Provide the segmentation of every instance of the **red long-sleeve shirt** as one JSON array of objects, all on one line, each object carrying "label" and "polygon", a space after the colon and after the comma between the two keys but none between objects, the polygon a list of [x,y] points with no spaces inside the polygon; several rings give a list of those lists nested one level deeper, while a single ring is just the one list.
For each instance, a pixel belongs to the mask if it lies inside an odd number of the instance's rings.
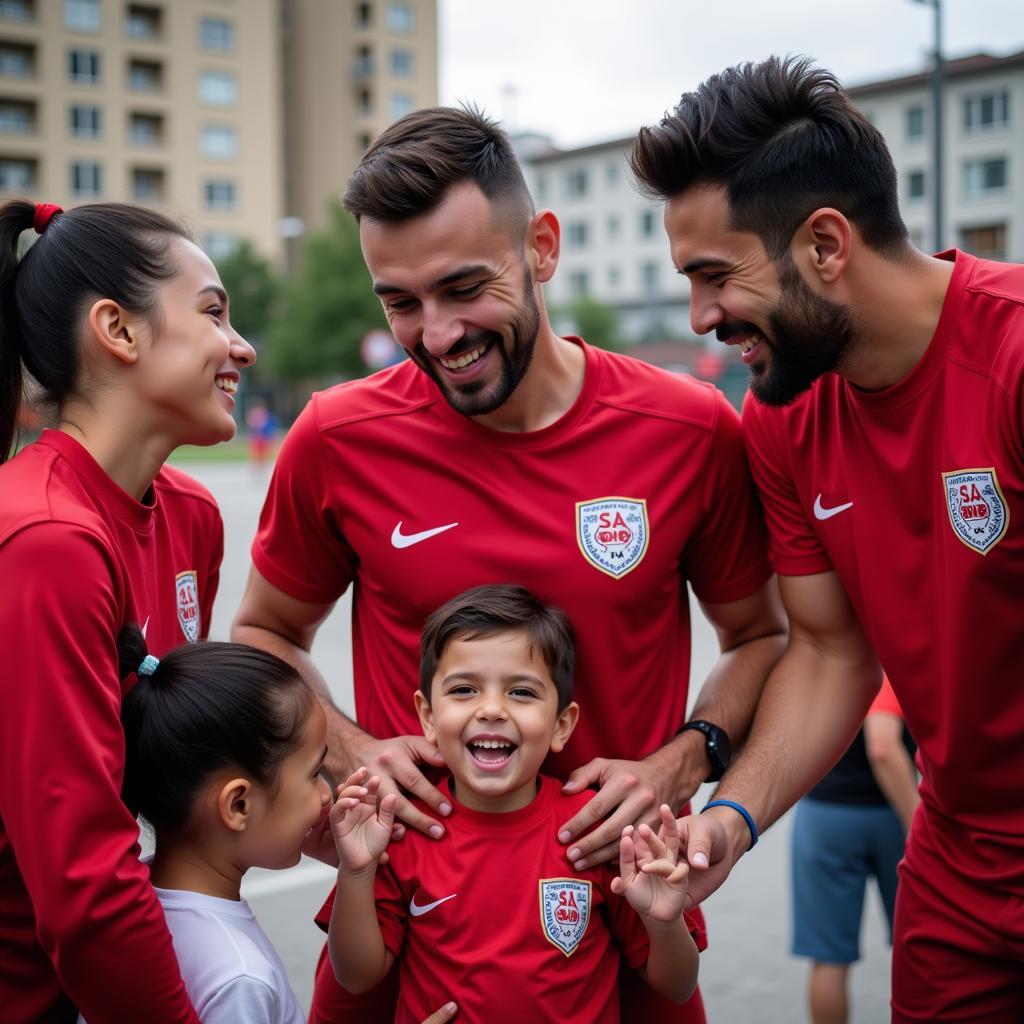
[{"label": "red long-sleeve shirt", "polygon": [[213,497],[183,473],[165,467],[156,478],[148,503],[137,502],[119,488],[72,437],[51,431],[0,469],[0,768],[0,1023],[74,1021],[76,1008],[93,1024],[197,1022],[183,986],[164,917],[138,854],[136,822],[120,800],[124,755],[116,645],[118,631],[130,621],[142,625],[151,651],[159,655],[179,643],[206,635],[223,546],[223,527]]}]

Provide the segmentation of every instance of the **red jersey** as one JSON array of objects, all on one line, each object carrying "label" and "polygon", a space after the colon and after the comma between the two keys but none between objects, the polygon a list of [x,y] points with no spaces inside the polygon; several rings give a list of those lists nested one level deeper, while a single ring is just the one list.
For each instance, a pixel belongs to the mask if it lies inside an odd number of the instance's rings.
[{"label": "red jersey", "polygon": [[116,485],[76,440],[52,430],[0,468],[0,647],[5,661],[0,733],[0,1022],[75,1021],[74,1004],[91,1024],[194,1021],[160,906],[138,854],[138,825],[120,800],[124,754],[116,641],[122,626],[135,621],[143,627],[150,650],[159,655],[181,642],[205,635],[218,579],[224,531],[212,496],[183,473],[164,467],[153,483],[151,504],[138,503]]},{"label": "red jersey", "polygon": [[587,360],[583,388],[572,408],[551,426],[528,434],[492,431],[451,409],[432,381],[412,361],[316,395],[290,431],[279,457],[253,550],[254,565],[269,582],[297,600],[331,603],[354,581],[353,632],[355,698],[359,724],[374,736],[421,733],[412,698],[418,684],[419,637],[425,618],[445,601],[473,585],[519,582],[567,612],[578,634],[577,695],[586,713],[563,753],[548,760],[547,770],[560,777],[596,756],[640,759],[665,743],[685,721],[691,649],[687,579],[703,602],[727,602],[750,595],[770,576],[760,520],[745,460],[737,414],[713,387],[581,343]]},{"label": "red jersey", "polygon": [[948,853],[965,874],[1024,895],[1024,702],[1019,685],[1024,658],[1024,383],[1024,267],[982,261],[959,251],[942,255],[956,262],[936,331],[921,361],[900,383],[879,392],[860,391],[835,374],[826,374],[791,406],[771,410],[749,397],[744,406],[744,425],[751,465],[764,502],[774,564],[780,574],[800,575],[836,570],[892,683],[920,753],[923,804],[935,827],[984,834],[979,849],[959,841]]},{"label": "red jersey", "polygon": [[[439,842],[409,830],[402,841],[389,846],[390,862],[378,870],[376,881],[377,914],[384,942],[398,960],[400,994],[395,1022],[417,1024],[451,998],[459,1005],[459,1018],[470,1024],[520,1024],[525,1021],[559,1024],[616,1024],[620,1020],[618,989],[620,957],[633,968],[645,965],[650,944],[642,921],[624,899],[611,891],[610,882],[618,871],[608,864],[578,872],[570,869],[556,835],[558,827],[588,801],[589,794],[563,795],[559,781],[541,776],[537,799],[521,810],[499,814],[470,810],[454,800],[446,834]],[[333,904],[333,891],[316,919],[326,931]],[[687,919],[699,949],[707,947],[700,923]],[[439,786],[451,798],[447,780]]]}]

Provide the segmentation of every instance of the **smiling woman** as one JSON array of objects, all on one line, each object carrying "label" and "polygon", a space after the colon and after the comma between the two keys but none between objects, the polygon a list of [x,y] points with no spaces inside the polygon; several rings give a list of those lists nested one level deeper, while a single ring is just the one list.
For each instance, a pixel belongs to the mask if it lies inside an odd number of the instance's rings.
[{"label": "smiling woman", "polygon": [[[0,709],[0,997],[7,1021],[75,1021],[76,1009],[90,1020],[196,1021],[147,870],[138,860],[137,823],[120,798],[125,753],[119,713],[123,693],[115,643],[129,622],[140,622],[150,650],[159,655],[183,641],[205,638],[218,579],[224,532],[213,498],[193,480],[162,463],[181,444],[211,445],[234,436],[233,406],[240,368],[254,361],[253,349],[229,326],[227,298],[213,265],[175,223],[153,212],[120,204],[96,204],[65,212],[52,205],[13,201],[0,206],[0,463],[0,572],[8,583],[0,594],[0,640],[8,660]],[[55,426],[9,461],[26,378],[52,403]],[[17,256],[21,233],[33,228],[40,236],[22,259]]]}]

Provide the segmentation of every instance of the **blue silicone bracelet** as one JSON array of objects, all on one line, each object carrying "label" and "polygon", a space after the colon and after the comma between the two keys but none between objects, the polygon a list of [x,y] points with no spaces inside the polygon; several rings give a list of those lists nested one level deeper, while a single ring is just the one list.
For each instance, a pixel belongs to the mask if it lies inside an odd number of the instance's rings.
[{"label": "blue silicone bracelet", "polygon": [[721,806],[729,807],[739,813],[745,821],[751,834],[751,842],[750,849],[756,846],[759,837],[756,825],[750,813],[740,804],[734,801],[725,799],[717,799],[711,801],[704,807],[700,813],[703,813],[712,807]]}]

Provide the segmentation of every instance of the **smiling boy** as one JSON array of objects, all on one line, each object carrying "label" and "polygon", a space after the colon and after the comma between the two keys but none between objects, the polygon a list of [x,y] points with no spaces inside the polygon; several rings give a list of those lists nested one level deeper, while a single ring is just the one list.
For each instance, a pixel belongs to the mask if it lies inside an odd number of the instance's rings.
[{"label": "smiling boy", "polygon": [[696,986],[699,951],[683,914],[689,869],[677,861],[678,837],[669,807],[663,806],[658,836],[645,825],[623,831],[619,877],[606,865],[568,872],[557,830],[566,815],[588,799],[588,794],[563,795],[558,781],[537,775],[544,757],[563,748],[578,720],[579,706],[571,700],[575,657],[572,630],[563,612],[545,605],[523,588],[491,585],[467,591],[432,614],[424,628],[421,649],[421,687],[414,699],[426,739],[437,745],[453,776],[441,786],[453,805],[449,829],[439,842],[410,831],[402,842],[389,849],[396,797],[389,793],[376,809],[379,780],[361,769],[350,777],[330,815],[341,864],[336,895],[320,913],[321,924],[330,913],[329,950],[337,979],[347,989],[360,993],[377,984],[398,960],[400,970],[399,1021],[419,1021],[425,1008],[451,996],[459,1003],[461,1019],[499,1021],[618,1022],[618,977],[621,958],[644,973],[650,985],[669,999],[685,1002]]}]

